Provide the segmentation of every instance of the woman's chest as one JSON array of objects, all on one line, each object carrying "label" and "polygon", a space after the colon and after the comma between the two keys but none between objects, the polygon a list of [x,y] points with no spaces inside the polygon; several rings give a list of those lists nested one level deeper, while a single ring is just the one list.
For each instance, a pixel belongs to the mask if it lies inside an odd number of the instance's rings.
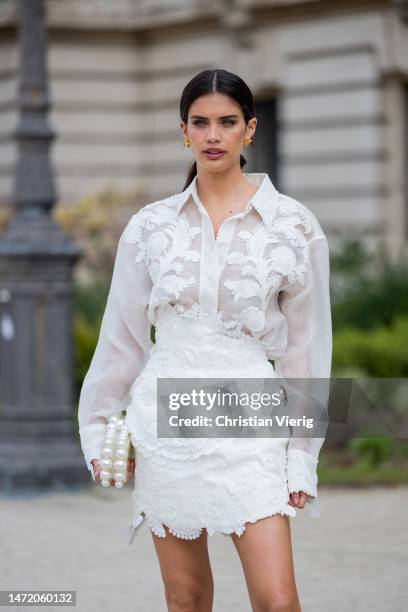
[{"label": "woman's chest", "polygon": [[204,214],[197,209],[192,208],[166,220],[158,216],[146,224],[141,240],[141,255],[145,260],[152,282],[152,295],[155,303],[166,301],[184,304],[199,304],[210,317],[215,317],[218,311],[224,309],[231,313],[250,307],[264,312],[271,300],[278,292],[285,278],[303,278],[307,265],[307,255],[306,240],[295,218],[286,219],[284,223],[277,221],[274,227],[268,230],[259,214],[255,210],[231,216]]}]

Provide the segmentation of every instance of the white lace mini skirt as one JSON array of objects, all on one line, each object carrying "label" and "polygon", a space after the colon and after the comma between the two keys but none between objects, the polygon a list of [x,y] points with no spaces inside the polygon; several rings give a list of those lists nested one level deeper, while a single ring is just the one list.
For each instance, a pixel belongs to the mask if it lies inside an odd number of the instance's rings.
[{"label": "white lace mini skirt", "polygon": [[296,516],[296,509],[288,504],[289,494],[287,483],[287,446],[289,437],[228,437],[194,438],[180,437],[164,438],[157,436],[157,378],[227,378],[242,379],[276,377],[275,371],[264,350],[255,339],[241,340],[214,332],[201,324],[197,318],[178,314],[169,304],[160,308],[156,329],[156,342],[143,369],[132,386],[126,419],[136,454],[133,498],[133,518],[128,528],[131,544],[139,529],[145,522],[156,535],[166,537],[165,524],[173,535],[185,539],[198,538],[204,529],[211,535],[217,532],[227,535],[244,533],[247,523],[276,514]]}]

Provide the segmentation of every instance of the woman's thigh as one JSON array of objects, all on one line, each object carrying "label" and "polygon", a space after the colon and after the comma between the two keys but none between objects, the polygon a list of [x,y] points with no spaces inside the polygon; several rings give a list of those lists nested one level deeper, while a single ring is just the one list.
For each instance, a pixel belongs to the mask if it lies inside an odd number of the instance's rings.
[{"label": "woman's thigh", "polygon": [[165,525],[166,537],[162,538],[151,532],[160,567],[168,609],[173,610],[183,609],[188,610],[196,610],[202,612],[211,612],[213,603],[214,587],[212,571],[208,551],[208,536],[205,531],[196,539],[188,540],[179,538],[170,533]]},{"label": "woman's thigh", "polygon": [[253,523],[246,523],[246,529],[240,537],[234,532],[231,536],[240,558],[243,567],[245,578],[252,607],[255,612],[269,612],[275,610],[286,610],[290,612],[300,612],[301,610],[296,586],[292,550],[290,523],[289,516],[277,514],[257,521]]}]

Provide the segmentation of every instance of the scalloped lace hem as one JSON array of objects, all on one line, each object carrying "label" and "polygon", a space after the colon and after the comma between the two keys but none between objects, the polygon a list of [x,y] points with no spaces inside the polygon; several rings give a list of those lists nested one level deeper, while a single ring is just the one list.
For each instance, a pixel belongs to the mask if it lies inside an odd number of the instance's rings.
[{"label": "scalloped lace hem", "polygon": [[[279,514],[294,517],[297,515],[294,507],[286,503],[283,508],[279,510],[272,511],[267,514],[261,514],[252,519],[231,527],[226,530],[218,529],[207,525],[194,529],[182,529],[168,525],[169,532],[179,538],[191,540],[198,538],[206,530],[209,536],[219,533],[225,536],[229,536],[234,533],[240,536],[246,531],[246,523],[254,523],[260,519]],[[126,529],[130,535],[129,545],[131,545],[142,526],[146,523],[152,532],[156,535],[163,538],[167,536],[165,529],[164,523],[152,517],[144,511],[140,511]]]}]

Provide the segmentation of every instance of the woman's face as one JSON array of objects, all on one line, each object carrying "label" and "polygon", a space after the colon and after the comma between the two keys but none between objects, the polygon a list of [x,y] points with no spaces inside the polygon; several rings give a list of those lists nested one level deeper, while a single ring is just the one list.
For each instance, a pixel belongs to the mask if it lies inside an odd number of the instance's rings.
[{"label": "woman's face", "polygon": [[[225,94],[215,92],[198,97],[190,107],[187,125],[183,120],[180,124],[183,135],[189,136],[192,153],[197,163],[197,168],[200,167],[210,171],[219,172],[240,163],[240,155],[243,147],[244,137],[253,137],[257,121],[254,116],[246,125],[241,108],[237,102]],[[222,150],[220,154],[210,152],[215,149]]]}]

